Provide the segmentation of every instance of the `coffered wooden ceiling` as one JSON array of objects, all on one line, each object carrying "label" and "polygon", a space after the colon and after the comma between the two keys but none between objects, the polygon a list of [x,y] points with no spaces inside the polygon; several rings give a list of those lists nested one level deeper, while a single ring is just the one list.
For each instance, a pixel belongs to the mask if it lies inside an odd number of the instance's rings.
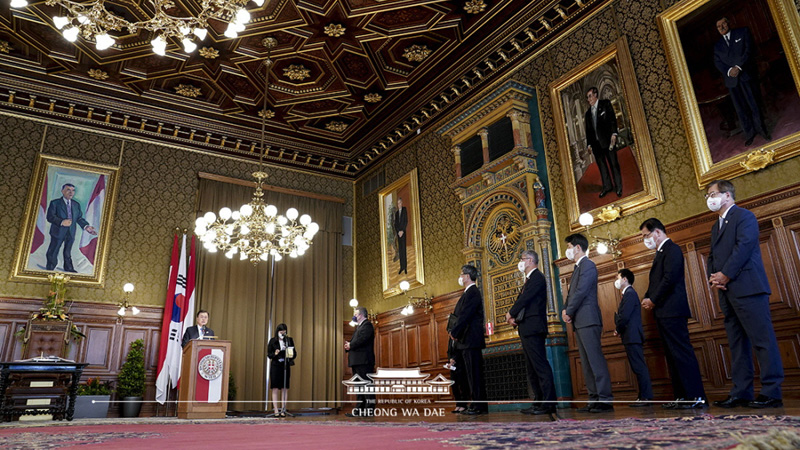
[{"label": "coffered wooden ceiling", "polygon": [[[248,3],[253,19],[236,40],[224,37],[225,24],[213,21],[209,34],[194,53],[186,55],[177,41],[169,43],[165,57],[154,54],[149,43],[153,37],[148,31],[116,36],[116,46],[101,52],[84,39],[69,44],[51,23],[59,9],[34,0],[26,9],[10,9],[6,0],[0,7],[0,108],[19,114],[42,116],[121,134],[245,158],[258,159],[264,86],[265,36],[275,37],[279,44],[272,52],[273,67],[267,107],[267,162],[339,176],[355,177],[454,107],[469,100],[474,93],[500,77],[522,58],[548,43],[608,0],[267,0],[262,8]],[[132,20],[151,16],[151,4],[146,0],[106,0],[107,9]],[[199,10],[199,0],[176,0],[176,16]]]}]

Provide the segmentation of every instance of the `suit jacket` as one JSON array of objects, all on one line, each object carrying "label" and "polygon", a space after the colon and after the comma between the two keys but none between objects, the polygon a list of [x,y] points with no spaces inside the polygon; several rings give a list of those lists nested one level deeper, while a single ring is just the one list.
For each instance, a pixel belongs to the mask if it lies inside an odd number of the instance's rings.
[{"label": "suit jacket", "polygon": [[656,318],[691,317],[686,289],[684,268],[685,264],[683,254],[679,246],[671,240],[667,240],[656,253],[649,275],[649,286],[644,298],[650,298],[655,305],[654,314]]},{"label": "suit jacket", "polygon": [[[399,231],[405,231],[408,221],[408,215],[406,206],[401,208],[401,209],[395,212],[393,219],[393,227],[396,235]],[[405,232],[404,235],[405,238]]]},{"label": "suit jacket", "polygon": [[522,320],[519,324],[519,334],[522,336],[528,336],[536,334],[547,334],[547,300],[546,281],[544,276],[540,270],[536,269],[531,272],[516,300],[509,312],[512,317],[516,317],[523,308],[526,310]]},{"label": "suit jacket", "polygon": [[572,318],[572,322],[575,329],[598,325],[602,326],[602,318],[600,309],[598,304],[597,287],[598,274],[595,263],[587,257],[581,259],[574,271],[569,286],[567,298],[564,309],[568,315]]},{"label": "suit jacket", "polygon": [[451,331],[452,336],[459,336],[463,331],[463,337],[457,341],[456,349],[481,349],[485,348],[484,330],[483,326],[484,320],[484,307],[481,293],[476,284],[466,289],[458,301],[454,309],[453,313],[458,318]]},{"label": "suit jacket", "polygon": [[727,285],[728,294],[737,297],[742,297],[761,294],[770,295],[771,291],[763,263],[759,242],[759,231],[757,219],[751,211],[733,205],[727,212],[722,229],[719,228],[719,221],[716,221],[712,228],[711,248],[707,263],[708,275],[720,271],[732,280]]},{"label": "suit jacket", "polygon": [[[752,80],[756,74],[752,56],[755,49],[751,35],[748,28],[737,28],[730,31],[730,46],[725,42],[725,38],[721,36],[719,40],[714,47],[714,64],[718,70],[722,73],[726,87],[731,88],[737,86],[740,80],[744,82],[748,82]],[[735,66],[739,66],[743,70],[737,77],[728,76],[729,69]]]},{"label": "suit jacket", "polygon": [[591,146],[595,151],[609,149],[612,135],[618,131],[617,126],[616,114],[610,101],[606,99],[597,101],[597,127],[595,128],[591,106],[585,113],[585,126],[587,141],[587,145]]},{"label": "suit jacket", "polygon": [[[282,359],[286,359],[286,351],[280,349],[280,343],[278,337],[272,337],[268,343],[267,353],[267,357],[273,360],[274,363],[283,364],[278,360]],[[292,338],[288,336],[285,337],[287,347],[294,347],[294,343]],[[296,346],[294,352],[294,357],[289,358],[289,366],[293,366],[295,364],[294,360],[296,359],[297,355],[297,351]],[[278,355],[274,355],[276,350],[280,350],[279,352]]]},{"label": "suit jacket", "polygon": [[374,344],[374,327],[367,318],[361,324],[357,326],[350,342],[350,349],[348,352],[348,366],[351,367],[359,365],[366,365],[374,367],[375,363]]},{"label": "suit jacket", "polygon": [[615,314],[615,324],[617,333],[620,335],[623,344],[642,344],[644,340],[641,312],[641,306],[638,294],[632,287],[626,288],[619,305],[618,310]]},{"label": "suit jacket", "polygon": [[62,221],[68,219],[68,215],[67,206],[63,197],[50,201],[47,212],[47,221],[51,224],[49,234],[53,237],[59,239],[64,239],[69,236],[74,237],[76,233],[76,226],[80,225],[82,229],[90,224],[83,218],[80,204],[73,199],[70,202],[72,213],[72,224],[68,227],[61,226]]},{"label": "suit jacket", "polygon": [[[183,336],[181,345],[184,347],[188,344],[189,341],[199,338],[199,333],[198,326],[194,326],[188,327],[185,331]],[[215,336],[214,332],[209,328],[205,326],[205,331],[204,336]]]}]

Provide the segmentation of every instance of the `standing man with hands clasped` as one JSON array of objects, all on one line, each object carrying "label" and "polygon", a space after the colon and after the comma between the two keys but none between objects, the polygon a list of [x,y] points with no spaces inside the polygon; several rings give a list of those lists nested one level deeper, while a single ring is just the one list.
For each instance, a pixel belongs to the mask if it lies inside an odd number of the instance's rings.
[{"label": "standing man with hands clasped", "polygon": [[[375,364],[374,343],[374,328],[372,324],[368,319],[368,314],[366,308],[358,306],[355,310],[356,313],[352,320],[357,323],[356,329],[350,341],[345,341],[344,349],[348,354],[348,364],[351,368],[353,372],[365,381],[369,380],[367,374],[374,371]],[[376,402],[375,396],[363,394],[357,396],[358,404],[356,408],[350,413],[344,414],[348,417],[368,417],[373,415]]]},{"label": "standing man with hands clasped", "polygon": [[449,332],[450,338],[456,341],[455,346],[462,356],[464,361],[464,368],[469,386],[471,402],[467,410],[461,414],[472,415],[488,414],[488,407],[484,373],[484,363],[481,349],[485,348],[484,329],[484,308],[482,296],[475,283],[478,276],[478,269],[471,265],[463,265],[458,280],[459,285],[465,286],[463,294],[459,299],[452,314],[457,317],[452,328]]},{"label": "standing man with hands clasped", "polygon": [[[547,334],[547,300],[546,279],[538,268],[539,256],[534,250],[524,250],[521,255],[518,268],[525,276],[525,283],[516,301],[506,316],[507,322],[513,326],[518,326],[521,342],[525,356],[528,381],[534,395],[533,399],[538,402],[528,408],[521,410],[522,413],[538,415],[556,413],[556,395],[553,372],[548,360],[545,348],[545,341]],[[518,323],[515,318],[521,315],[522,320]]]},{"label": "standing man with hands clasped", "polygon": [[614,335],[621,337],[631,368],[637,378],[639,393],[637,400],[628,406],[633,407],[640,407],[651,406],[653,395],[652,384],[643,351],[644,336],[642,322],[640,301],[638,295],[632,286],[635,279],[633,272],[626,268],[619,270],[614,284],[615,288],[621,291],[621,300],[617,311],[614,316],[615,322],[615,328]]}]

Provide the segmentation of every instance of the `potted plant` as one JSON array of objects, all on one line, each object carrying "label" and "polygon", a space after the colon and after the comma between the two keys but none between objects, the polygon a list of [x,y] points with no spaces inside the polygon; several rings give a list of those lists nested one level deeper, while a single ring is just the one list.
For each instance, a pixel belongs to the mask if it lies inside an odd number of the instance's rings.
[{"label": "potted plant", "polygon": [[110,381],[102,381],[98,378],[89,378],[86,384],[80,385],[77,392],[78,397],[76,397],[74,418],[106,418],[108,411],[110,398],[113,391]]},{"label": "potted plant", "polygon": [[87,337],[72,323],[67,306],[67,284],[70,280],[70,277],[60,273],[48,275],[50,283],[50,289],[38,313],[32,313],[26,325],[18,330],[15,335],[23,341],[23,357],[29,353],[28,344],[37,333],[46,333],[50,335],[59,332],[64,334],[64,344],[61,354],[55,356],[65,356],[70,339],[75,340]]},{"label": "potted plant", "polygon": [[121,406],[121,417],[138,417],[141,408],[145,387],[144,343],[142,339],[137,339],[131,343],[130,349],[118,375],[117,392],[117,399],[122,401]]}]

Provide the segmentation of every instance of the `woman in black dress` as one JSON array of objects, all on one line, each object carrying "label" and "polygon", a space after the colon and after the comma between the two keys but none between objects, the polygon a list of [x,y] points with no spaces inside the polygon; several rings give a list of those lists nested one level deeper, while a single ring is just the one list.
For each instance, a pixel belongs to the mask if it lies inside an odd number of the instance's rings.
[{"label": "woman in black dress", "polygon": [[[268,344],[267,355],[271,360],[270,373],[270,386],[272,390],[272,395],[275,417],[285,417],[286,405],[290,383],[291,368],[297,355],[292,338],[287,336],[287,325],[282,323],[277,326],[275,337],[271,338]],[[293,354],[288,359],[286,354],[289,347],[293,350]],[[279,406],[279,399],[282,399],[282,407]],[[285,379],[284,380],[284,367],[285,369]]]}]

